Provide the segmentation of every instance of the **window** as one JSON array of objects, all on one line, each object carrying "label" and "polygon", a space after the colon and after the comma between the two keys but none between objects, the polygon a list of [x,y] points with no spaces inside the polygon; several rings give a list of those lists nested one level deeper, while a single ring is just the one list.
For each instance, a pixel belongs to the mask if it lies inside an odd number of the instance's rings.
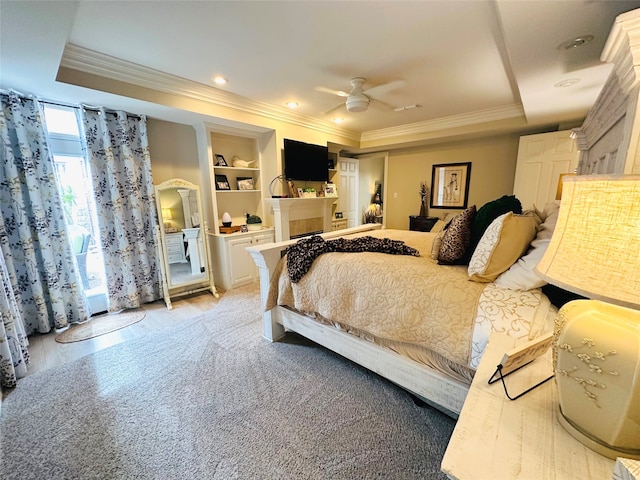
[{"label": "window", "polygon": [[106,310],[104,262],[97,232],[96,210],[88,164],[83,154],[76,108],[45,104],[45,122],[49,137],[56,175],[61,195],[68,233],[78,265],[79,271],[92,314]]}]

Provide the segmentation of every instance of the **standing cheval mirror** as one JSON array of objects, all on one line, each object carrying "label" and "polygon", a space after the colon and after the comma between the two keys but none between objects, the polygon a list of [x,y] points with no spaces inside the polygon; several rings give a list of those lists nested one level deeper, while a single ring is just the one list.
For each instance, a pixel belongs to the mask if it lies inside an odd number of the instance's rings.
[{"label": "standing cheval mirror", "polygon": [[172,179],[155,186],[155,192],[158,214],[160,218],[159,230],[161,242],[163,289],[164,298],[168,309],[172,309],[171,297],[194,293],[199,291],[210,290],[213,295],[218,297],[211,269],[208,245],[205,238],[206,230],[202,217],[202,207],[199,186],[181,179]]}]

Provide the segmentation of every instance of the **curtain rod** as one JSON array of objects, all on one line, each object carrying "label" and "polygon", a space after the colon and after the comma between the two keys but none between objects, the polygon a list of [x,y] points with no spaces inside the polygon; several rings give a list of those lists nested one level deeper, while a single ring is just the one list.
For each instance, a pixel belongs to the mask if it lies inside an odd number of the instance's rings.
[{"label": "curtain rod", "polygon": [[[99,114],[103,111],[108,114],[112,114],[117,115],[118,111],[104,107],[92,106],[81,104],[80,107],[84,110],[98,111]],[[125,110],[126,116],[140,119],[147,117],[144,115],[127,112]]]},{"label": "curtain rod", "polygon": [[[27,95],[14,89],[0,89],[0,94],[7,94],[14,93],[26,98],[33,98],[44,104],[52,105],[69,108],[81,108],[85,110],[99,111],[103,108],[106,113],[116,114],[116,110],[105,108],[107,107],[92,106],[84,104],[75,104],[61,101],[57,101],[41,98],[31,94]],[[147,118],[144,115],[127,112],[125,112],[128,116],[140,119],[144,117]]]}]

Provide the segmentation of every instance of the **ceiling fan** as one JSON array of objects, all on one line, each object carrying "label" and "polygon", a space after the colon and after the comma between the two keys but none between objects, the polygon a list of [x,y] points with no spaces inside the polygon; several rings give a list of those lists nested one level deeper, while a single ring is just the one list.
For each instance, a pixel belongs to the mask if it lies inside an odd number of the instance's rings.
[{"label": "ceiling fan", "polygon": [[[349,80],[352,87],[350,92],[335,90],[320,86],[316,87],[317,91],[328,93],[347,98],[345,105],[349,112],[361,112],[366,111],[371,100],[386,104],[374,97],[402,87],[406,85],[406,81],[402,80],[396,80],[369,88],[364,91],[363,87],[365,79],[361,77],[356,77]],[[390,109],[394,109],[394,107],[387,105]],[[337,107],[335,108],[340,108],[342,104]]]}]

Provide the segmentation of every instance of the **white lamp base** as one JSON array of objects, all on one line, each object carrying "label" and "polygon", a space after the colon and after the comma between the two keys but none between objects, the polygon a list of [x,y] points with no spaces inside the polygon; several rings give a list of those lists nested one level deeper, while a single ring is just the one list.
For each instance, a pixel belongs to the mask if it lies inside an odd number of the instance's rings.
[{"label": "white lamp base", "polygon": [[610,458],[622,457],[640,459],[640,311],[625,308],[594,300],[577,300],[566,304],[558,313],[555,329],[554,364],[560,409],[558,420],[568,432],[586,446]]},{"label": "white lamp base", "polygon": [[564,416],[560,407],[558,407],[557,414],[557,420],[567,432],[581,443],[596,452],[606,457],[613,459],[620,457],[635,459],[640,461],[640,454],[635,454],[632,452],[621,451],[601,442],[587,433],[583,431]]}]

